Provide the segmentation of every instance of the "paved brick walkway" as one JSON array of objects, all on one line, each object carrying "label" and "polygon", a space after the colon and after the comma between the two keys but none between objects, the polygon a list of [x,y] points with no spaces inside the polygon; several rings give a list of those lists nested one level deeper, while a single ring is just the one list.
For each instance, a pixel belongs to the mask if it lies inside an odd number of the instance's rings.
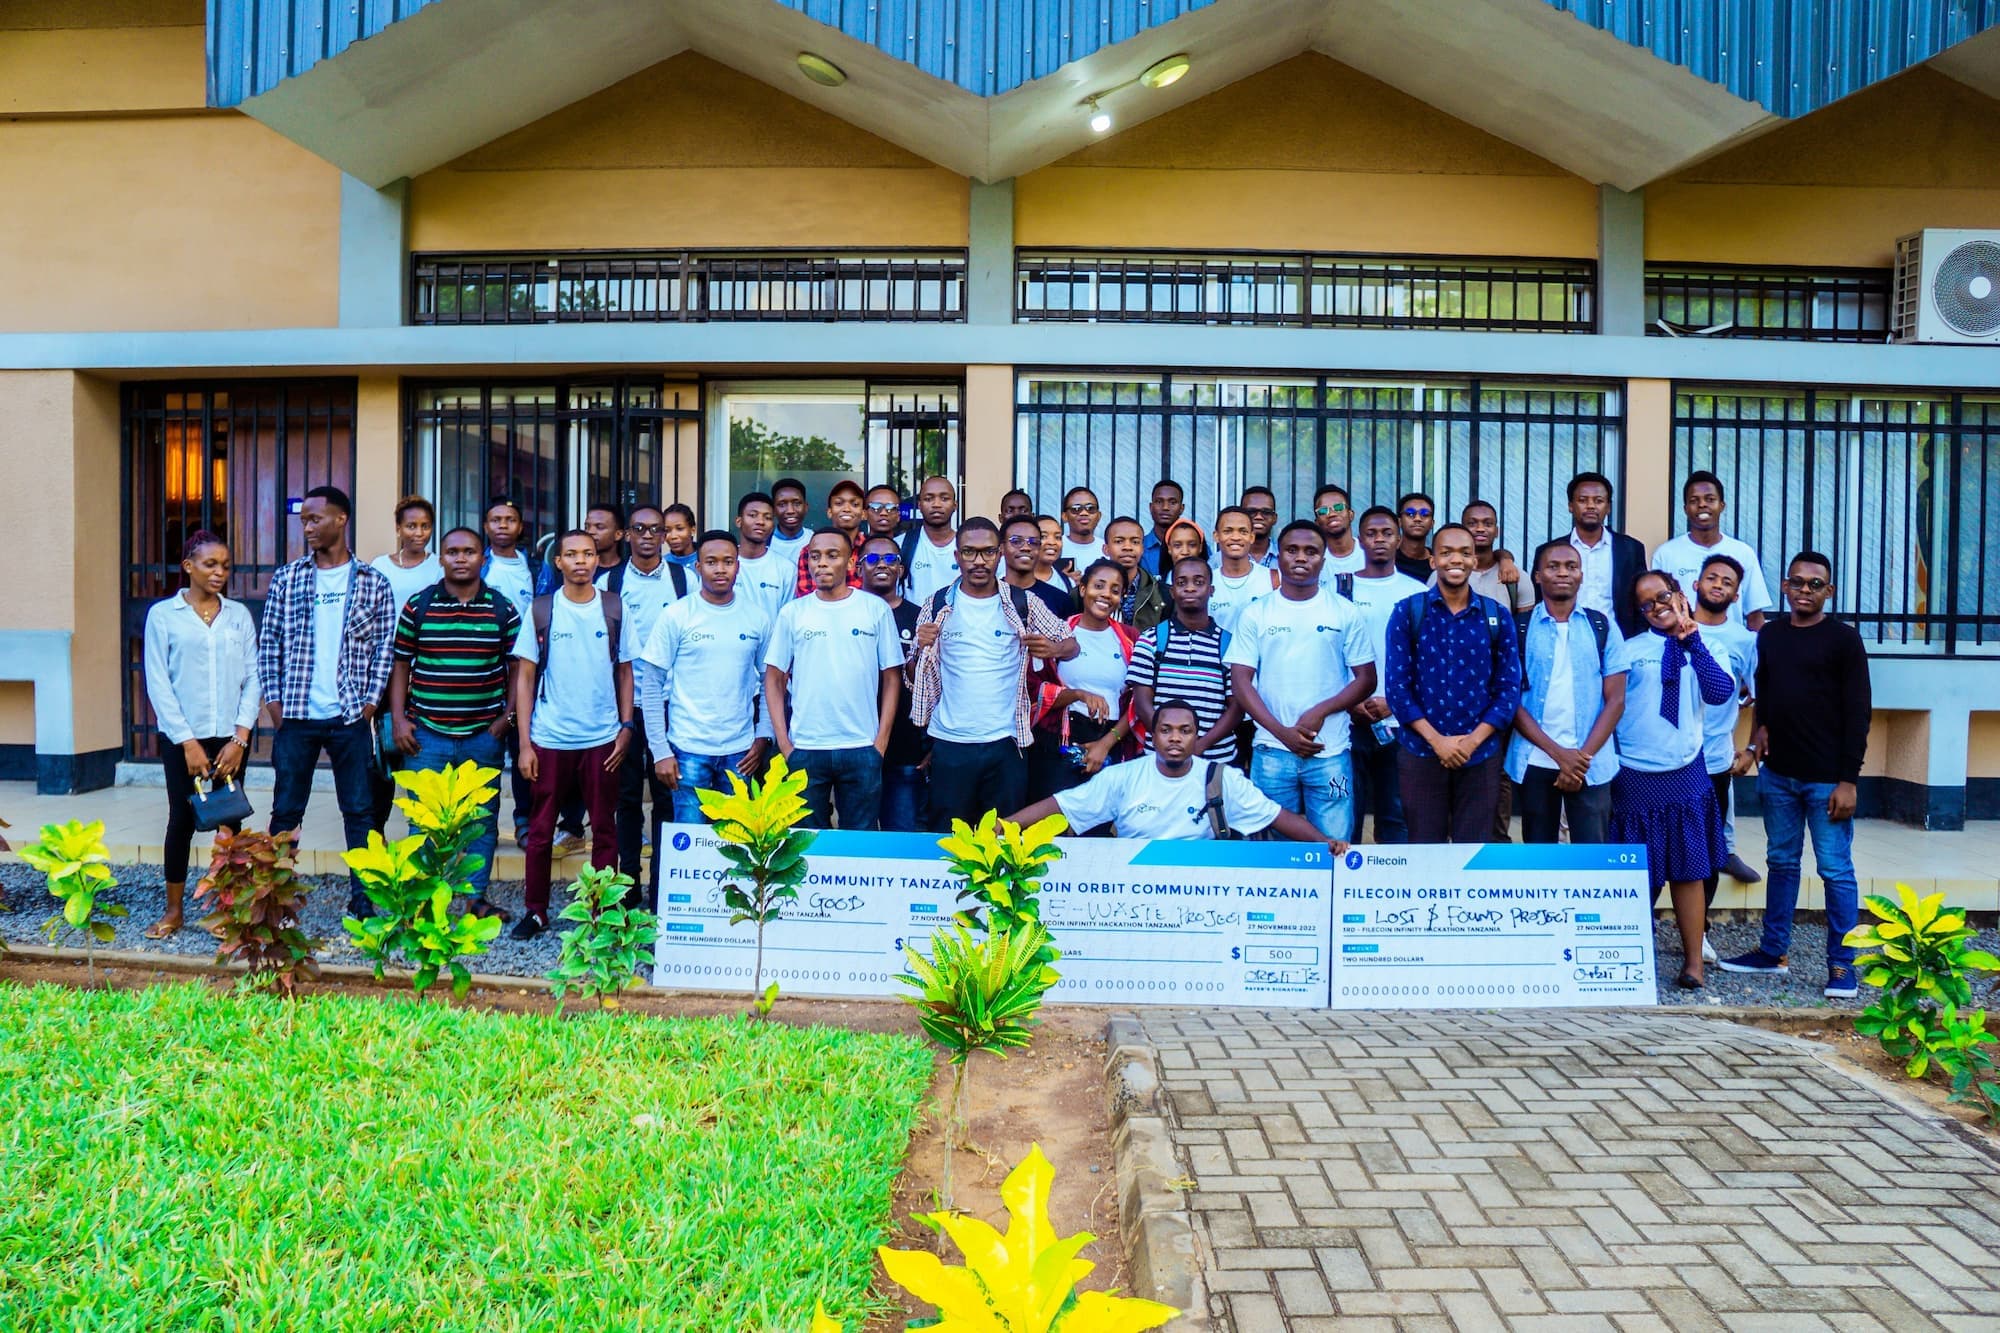
[{"label": "paved brick walkway", "polygon": [[1143,1022],[1160,1051],[1177,1152],[1198,1186],[1191,1194],[1216,1327],[1247,1333],[1364,1329],[1667,1330],[2000,1329],[2000,1156],[1825,1066],[1804,1043],[1728,1024],[1649,1013],[1371,1014],[1150,1010]]}]

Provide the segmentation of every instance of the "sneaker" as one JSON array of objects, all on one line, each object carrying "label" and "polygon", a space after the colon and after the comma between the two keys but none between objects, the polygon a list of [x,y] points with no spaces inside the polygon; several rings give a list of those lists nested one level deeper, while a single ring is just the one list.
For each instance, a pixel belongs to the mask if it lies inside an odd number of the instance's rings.
[{"label": "sneaker", "polygon": [[542,913],[526,912],[510,933],[510,938],[517,941],[533,940],[547,929],[547,919]]},{"label": "sneaker", "polygon": [[347,915],[358,920],[366,920],[376,915],[375,908],[370,899],[364,894],[352,894],[350,898],[347,911]]},{"label": "sneaker", "polygon": [[577,835],[563,829],[558,829],[552,839],[551,852],[554,857],[566,856],[571,850],[581,850],[582,839]]},{"label": "sneaker", "polygon": [[1829,966],[1828,980],[1823,992],[1825,997],[1836,999],[1848,999],[1858,997],[1858,987],[1855,973],[1852,967],[1840,964],[1833,964]]},{"label": "sneaker", "polygon": [[1732,852],[1722,868],[1722,873],[1744,884],[1752,884],[1760,882],[1762,878],[1761,874],[1749,865],[1736,853]]},{"label": "sneaker", "polygon": [[504,923],[511,919],[510,914],[498,905],[482,896],[473,899],[467,906],[468,914],[484,918],[495,918]]},{"label": "sneaker", "polygon": [[1718,955],[1708,937],[1704,934],[1701,947],[1701,956],[1704,964],[1716,964],[1718,960]]},{"label": "sneaker", "polygon": [[1789,974],[1788,958],[1784,956],[1774,956],[1759,948],[1733,958],[1719,960],[1717,965],[1727,972],[1781,976]]}]

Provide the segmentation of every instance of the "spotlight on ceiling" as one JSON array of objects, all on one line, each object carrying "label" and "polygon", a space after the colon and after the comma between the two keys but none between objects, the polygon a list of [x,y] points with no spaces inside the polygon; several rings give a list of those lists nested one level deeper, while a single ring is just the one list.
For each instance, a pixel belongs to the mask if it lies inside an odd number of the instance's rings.
[{"label": "spotlight on ceiling", "polygon": [[1191,59],[1186,53],[1179,53],[1162,59],[1147,68],[1139,77],[1138,81],[1144,86],[1151,89],[1161,89],[1172,85],[1188,73],[1191,67]]},{"label": "spotlight on ceiling", "polygon": [[1095,133],[1101,134],[1109,131],[1112,125],[1112,119],[1109,113],[1101,108],[1096,98],[1092,96],[1086,103],[1089,113],[1089,127]]},{"label": "spotlight on ceiling", "polygon": [[825,87],[839,87],[846,82],[847,76],[841,68],[825,58],[811,52],[800,52],[796,58],[796,64],[803,75],[815,83]]}]

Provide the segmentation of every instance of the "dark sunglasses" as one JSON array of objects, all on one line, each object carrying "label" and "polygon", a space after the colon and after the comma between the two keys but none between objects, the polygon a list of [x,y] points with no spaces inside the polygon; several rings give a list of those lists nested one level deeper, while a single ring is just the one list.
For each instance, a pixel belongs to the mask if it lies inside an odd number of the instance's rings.
[{"label": "dark sunglasses", "polygon": [[899,510],[901,506],[899,502],[870,502],[866,504],[866,509],[871,512],[885,512]]},{"label": "dark sunglasses", "polygon": [[1348,511],[1349,507],[1346,503],[1335,503],[1330,505],[1318,507],[1315,511],[1316,516],[1324,517]]},{"label": "dark sunglasses", "polygon": [[1432,516],[1433,510],[1429,508],[1407,507],[1402,510],[1404,516],[1412,518],[1428,518]]},{"label": "dark sunglasses", "polygon": [[861,557],[863,564],[870,566],[893,565],[901,563],[901,556],[897,553],[888,553],[872,552],[865,554]]},{"label": "dark sunglasses", "polygon": [[656,524],[634,524],[627,529],[628,533],[637,536],[658,536],[664,533],[664,526]]},{"label": "dark sunglasses", "polygon": [[1067,506],[1066,512],[1077,514],[1098,513],[1100,508],[1098,504],[1074,504]]},{"label": "dark sunglasses", "polygon": [[1828,579],[1817,577],[1807,578],[1789,577],[1784,580],[1784,586],[1790,589],[1802,591],[1820,592],[1831,586]]},{"label": "dark sunglasses", "polygon": [[1246,513],[1253,517],[1275,517],[1277,513],[1276,507],[1244,507]]}]

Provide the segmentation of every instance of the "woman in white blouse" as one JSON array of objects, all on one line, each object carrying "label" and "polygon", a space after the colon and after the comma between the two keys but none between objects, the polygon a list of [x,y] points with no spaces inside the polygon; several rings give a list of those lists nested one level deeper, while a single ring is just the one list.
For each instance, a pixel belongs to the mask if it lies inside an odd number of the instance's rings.
[{"label": "woman in white blouse", "polygon": [[145,934],[159,940],[178,932],[183,921],[183,898],[195,820],[190,801],[196,777],[217,781],[235,777],[242,769],[261,702],[257,667],[255,623],[245,605],[222,596],[232,573],[228,546],[213,532],[199,531],[186,540],[182,564],[189,586],[151,606],[145,623],[143,660],[148,697],[156,719],[169,806],[164,854],[167,901],[164,915]]}]

